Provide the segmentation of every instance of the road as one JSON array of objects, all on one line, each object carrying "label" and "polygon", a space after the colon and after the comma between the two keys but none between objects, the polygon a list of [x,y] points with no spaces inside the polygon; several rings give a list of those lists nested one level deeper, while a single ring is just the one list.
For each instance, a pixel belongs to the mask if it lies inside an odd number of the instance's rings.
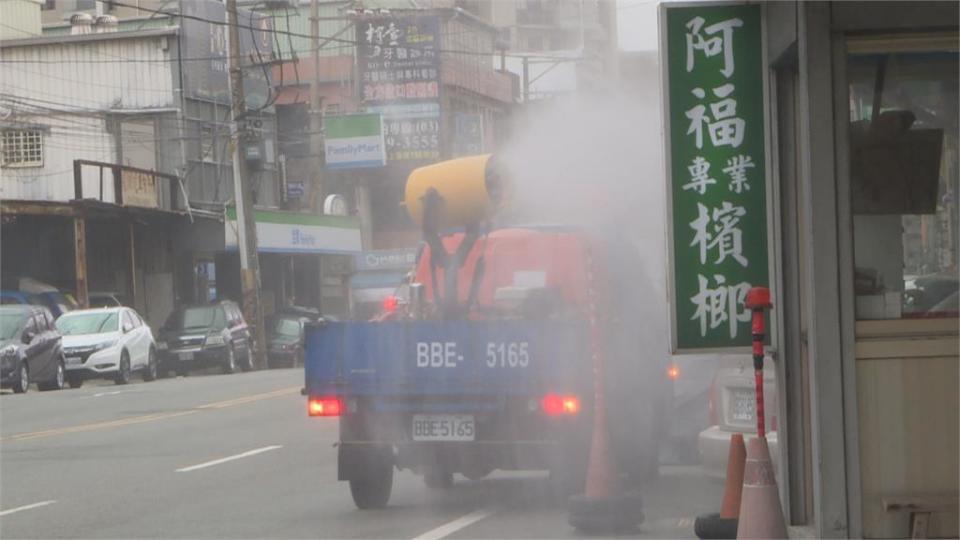
[{"label": "road", "polygon": [[[356,511],[345,483],[336,482],[337,419],[307,418],[301,389],[302,370],[276,370],[230,375],[204,375],[119,386],[90,384],[80,389],[18,395],[3,393],[0,403],[0,537],[11,538],[563,538],[578,536],[567,524],[563,506],[550,499],[543,474],[496,474],[479,482],[460,479],[450,491],[430,491],[408,471],[397,475],[390,507],[377,511]],[[663,466],[660,477],[644,489],[646,521],[634,537],[693,537],[692,518],[698,513],[716,511],[722,495],[722,485],[702,478],[695,467]]]}]

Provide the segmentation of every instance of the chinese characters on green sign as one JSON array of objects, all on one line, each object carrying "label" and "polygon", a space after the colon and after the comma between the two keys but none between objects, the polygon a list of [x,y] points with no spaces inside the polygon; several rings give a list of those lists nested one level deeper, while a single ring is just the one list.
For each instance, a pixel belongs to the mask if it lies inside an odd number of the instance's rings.
[{"label": "chinese characters on green sign", "polygon": [[682,350],[748,346],[750,342],[750,312],[742,305],[749,287],[768,284],[767,224],[765,172],[763,73],[760,5],[737,5],[674,7],[665,8],[669,145],[668,157],[672,206],[673,323],[677,349]]}]

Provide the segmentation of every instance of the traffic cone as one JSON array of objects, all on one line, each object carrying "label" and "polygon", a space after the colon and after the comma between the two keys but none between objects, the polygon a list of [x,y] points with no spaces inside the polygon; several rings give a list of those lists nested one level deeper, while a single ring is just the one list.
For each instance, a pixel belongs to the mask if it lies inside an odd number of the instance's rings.
[{"label": "traffic cone", "polygon": [[611,448],[605,410],[601,398],[600,402],[595,404],[594,426],[590,449],[585,490],[584,494],[571,497],[568,506],[568,523],[579,531],[591,534],[603,534],[625,532],[634,529],[643,521],[642,502],[638,492],[623,492],[619,477],[615,470],[615,463]]},{"label": "traffic cone", "polygon": [[727,465],[724,495],[720,513],[705,514],[697,517],[694,526],[696,535],[702,539],[731,539],[736,538],[737,534],[738,519],[740,511],[746,453],[742,434],[736,433],[731,436]]},{"label": "traffic cone", "polygon": [[743,488],[737,535],[737,539],[787,539],[786,526],[781,506],[774,472],[766,439],[759,437],[749,439],[747,447],[747,457],[745,463]]}]

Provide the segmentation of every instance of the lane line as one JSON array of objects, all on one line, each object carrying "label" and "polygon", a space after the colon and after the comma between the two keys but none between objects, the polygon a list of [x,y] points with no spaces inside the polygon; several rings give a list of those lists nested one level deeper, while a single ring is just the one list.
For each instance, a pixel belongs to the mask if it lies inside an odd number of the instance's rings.
[{"label": "lane line", "polygon": [[4,437],[0,437],[0,441],[10,441],[29,440],[65,434],[87,432],[167,419],[189,415],[205,410],[215,410],[293,394],[299,394],[301,386],[295,386],[265,393],[255,394],[201,405],[187,410],[130,417],[109,421],[17,434]]},{"label": "lane line", "polygon": [[48,500],[23,506],[2,511],[0,511],[0,517],[22,511],[41,507],[53,504],[57,502],[56,500]]},{"label": "lane line", "polygon": [[98,397],[114,395],[126,393],[130,393],[133,391],[127,390],[120,390],[118,391],[101,392],[99,393],[93,394],[92,397]]},{"label": "lane line", "polygon": [[484,509],[480,509],[465,515],[448,523],[417,536],[412,540],[439,540],[471,525],[493,514],[494,510]]},{"label": "lane line", "polygon": [[282,448],[282,445],[271,445],[234,455],[194,465],[174,470],[177,472],[188,472],[205,468],[236,460],[274,450]]}]

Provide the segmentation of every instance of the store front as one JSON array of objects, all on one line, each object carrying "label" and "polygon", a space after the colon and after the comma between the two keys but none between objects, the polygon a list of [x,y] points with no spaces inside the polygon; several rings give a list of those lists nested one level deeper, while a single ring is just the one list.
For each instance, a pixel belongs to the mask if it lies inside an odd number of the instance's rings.
[{"label": "store front", "polygon": [[[350,270],[350,258],[361,250],[361,237],[359,221],[352,217],[340,216],[317,216],[312,214],[265,210],[255,210],[255,216],[261,275],[261,293],[264,315],[269,316],[286,306],[295,305],[319,309],[325,315],[340,318],[347,318],[347,283]],[[236,212],[232,207],[227,209],[224,229],[225,251],[216,256],[217,281],[216,286],[218,297],[241,299],[240,288]]]},{"label": "store front", "polygon": [[786,428],[781,447],[789,465],[783,488],[789,522],[817,537],[899,538],[921,533],[937,538],[958,536],[958,375],[958,262],[960,174],[958,116],[958,4],[944,2],[765,3],[764,10],[770,98],[768,120],[773,158],[774,232],[778,241],[777,293],[781,342],[776,356],[783,369]]}]

